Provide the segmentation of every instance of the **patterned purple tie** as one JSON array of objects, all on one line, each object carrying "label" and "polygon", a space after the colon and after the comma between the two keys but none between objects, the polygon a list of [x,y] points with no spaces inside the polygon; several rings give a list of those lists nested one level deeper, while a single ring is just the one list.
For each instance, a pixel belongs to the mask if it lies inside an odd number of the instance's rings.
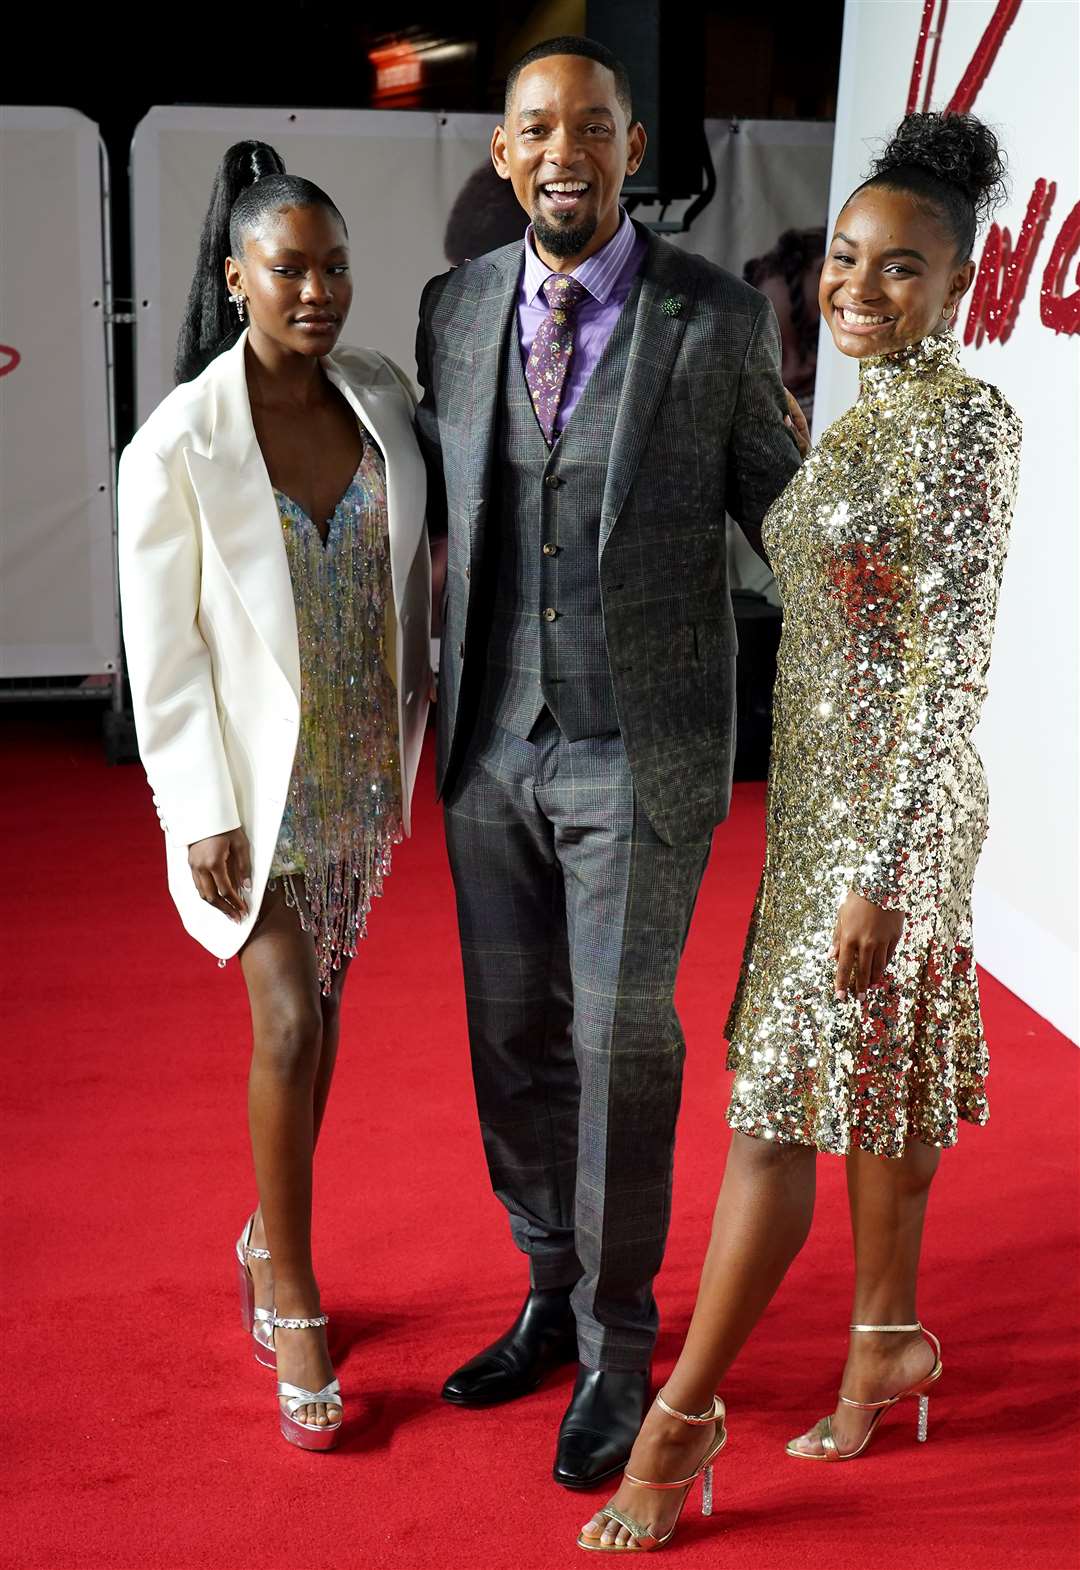
[{"label": "patterned purple tie", "polygon": [[549,446],[553,444],[555,422],[573,350],[573,317],[575,309],[588,292],[582,283],[569,275],[551,274],[541,287],[550,310],[536,333],[526,366],[526,380],[540,427]]}]

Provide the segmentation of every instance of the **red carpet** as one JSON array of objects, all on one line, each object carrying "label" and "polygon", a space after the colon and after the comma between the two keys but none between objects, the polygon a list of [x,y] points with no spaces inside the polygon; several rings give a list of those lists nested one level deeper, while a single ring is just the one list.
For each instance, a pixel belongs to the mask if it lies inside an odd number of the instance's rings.
[{"label": "red carpet", "polygon": [[[585,1565],[573,1541],[594,1500],[557,1490],[548,1473],[570,1374],[512,1407],[471,1414],[437,1400],[441,1378],[513,1318],[526,1275],[487,1186],[471,1101],[451,897],[429,772],[421,782],[416,838],[402,849],[350,983],[342,1058],[317,1173],[317,1258],[348,1410],[348,1436],[337,1454],[310,1457],[286,1446],[276,1432],[272,1375],[256,1365],[239,1329],[230,1247],[253,1198],[243,1117],[248,1021],[238,966],[222,971],[182,933],[165,891],[159,831],[141,771],[104,766],[89,713],[9,716],[4,895],[7,1198],[4,1208],[7,1500],[0,1559],[20,1570],[113,1567],[130,1570],[342,1570],[372,1567],[540,1570]],[[887,1419],[865,1461],[834,1469],[785,1460],[782,1442],[830,1408],[843,1354],[850,1282],[841,1162],[825,1159],[815,1233],[767,1318],[726,1383],[731,1440],[717,1473],[718,1514],[708,1523],[690,1513],[663,1562],[760,1570],[1054,1569],[1076,1564],[1076,1169],[1078,1052],[996,983],[985,982],[994,1118],[946,1157],[931,1207],[921,1312],[943,1340],[946,1375],[930,1406],[930,1443],[914,1444],[914,1410]],[[659,1293],[665,1326],[656,1371],[666,1373],[689,1309],[725,1151],[725,1084],[719,1035],[761,853],[761,787],[747,786],[720,833],[682,974],[681,1004],[689,1045],[672,1236]]]}]

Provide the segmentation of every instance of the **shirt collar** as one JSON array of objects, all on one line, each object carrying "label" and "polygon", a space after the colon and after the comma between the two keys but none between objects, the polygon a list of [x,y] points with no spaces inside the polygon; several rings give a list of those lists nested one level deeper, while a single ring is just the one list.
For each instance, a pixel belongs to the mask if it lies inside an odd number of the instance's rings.
[{"label": "shirt collar", "polygon": [[[599,304],[605,304],[635,244],[636,230],[625,209],[620,208],[620,224],[613,237],[595,253],[574,269],[570,275],[579,281]],[[524,286],[526,302],[533,303],[552,271],[537,255],[533,241],[533,227],[530,223],[525,238]]]}]

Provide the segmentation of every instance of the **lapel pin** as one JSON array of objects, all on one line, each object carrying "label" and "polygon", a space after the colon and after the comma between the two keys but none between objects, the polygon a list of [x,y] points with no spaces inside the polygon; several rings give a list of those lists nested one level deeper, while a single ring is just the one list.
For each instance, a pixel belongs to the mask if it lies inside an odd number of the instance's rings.
[{"label": "lapel pin", "polygon": [[683,307],[684,301],[683,297],[679,295],[669,295],[663,301],[661,307],[664,313],[670,317],[677,317],[681,312]]}]

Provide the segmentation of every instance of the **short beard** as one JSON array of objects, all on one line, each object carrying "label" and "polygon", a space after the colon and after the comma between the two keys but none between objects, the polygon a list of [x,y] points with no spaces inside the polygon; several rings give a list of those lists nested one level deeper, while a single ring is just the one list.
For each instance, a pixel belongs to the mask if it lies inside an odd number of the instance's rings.
[{"label": "short beard", "polygon": [[534,235],[541,246],[551,255],[561,258],[568,258],[580,254],[592,239],[597,229],[597,217],[592,215],[573,226],[553,225],[538,213],[534,213],[532,220]]}]

